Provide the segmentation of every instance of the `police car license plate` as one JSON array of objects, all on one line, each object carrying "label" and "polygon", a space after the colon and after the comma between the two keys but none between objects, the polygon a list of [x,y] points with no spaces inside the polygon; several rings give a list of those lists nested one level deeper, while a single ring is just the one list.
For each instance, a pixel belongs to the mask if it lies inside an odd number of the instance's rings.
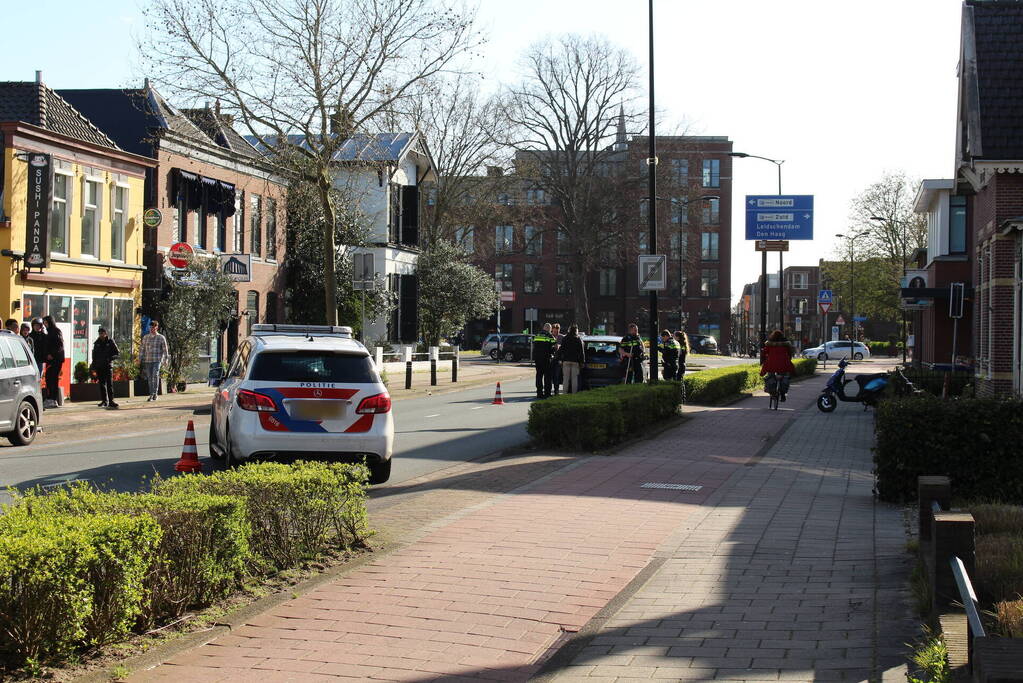
[{"label": "police car license plate", "polygon": [[296,419],[307,420],[319,420],[336,419],[342,417],[344,412],[342,402],[335,400],[309,400],[307,401],[293,401],[289,403],[288,408],[290,415]]},{"label": "police car license plate", "polygon": [[607,364],[601,363],[588,363],[584,366],[589,369],[607,369]]}]

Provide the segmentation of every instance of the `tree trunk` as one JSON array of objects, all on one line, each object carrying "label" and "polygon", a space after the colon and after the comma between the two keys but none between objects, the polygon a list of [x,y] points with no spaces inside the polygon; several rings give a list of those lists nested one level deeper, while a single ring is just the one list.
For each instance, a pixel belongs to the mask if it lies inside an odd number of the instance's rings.
[{"label": "tree trunk", "polygon": [[579,327],[581,333],[589,333],[591,330],[591,323],[588,298],[587,283],[589,269],[581,265],[572,273],[574,313],[575,322]]},{"label": "tree trunk", "polygon": [[334,208],[330,199],[331,182],[328,174],[324,173],[319,177],[317,185],[324,217],[323,250],[324,291],[325,299],[325,322],[329,325],[338,325],[337,289],[335,265],[336,258],[335,229],[336,220]]}]

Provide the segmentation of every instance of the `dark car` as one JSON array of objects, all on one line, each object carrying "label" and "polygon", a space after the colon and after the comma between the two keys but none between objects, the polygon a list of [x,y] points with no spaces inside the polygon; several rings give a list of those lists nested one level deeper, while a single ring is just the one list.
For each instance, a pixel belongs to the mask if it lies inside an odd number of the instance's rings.
[{"label": "dark car", "polygon": [[502,352],[501,359],[510,362],[516,362],[524,359],[531,360],[532,335],[520,334],[509,336],[502,342],[501,347]]},{"label": "dark car", "polygon": [[719,353],[718,345],[716,340],[713,336],[709,335],[687,333],[691,351],[693,353],[710,354],[715,355]]},{"label": "dark car", "polygon": [[621,337],[617,336],[583,336],[585,362],[581,370],[581,386],[585,388],[594,388],[621,383],[626,372],[619,352]]}]

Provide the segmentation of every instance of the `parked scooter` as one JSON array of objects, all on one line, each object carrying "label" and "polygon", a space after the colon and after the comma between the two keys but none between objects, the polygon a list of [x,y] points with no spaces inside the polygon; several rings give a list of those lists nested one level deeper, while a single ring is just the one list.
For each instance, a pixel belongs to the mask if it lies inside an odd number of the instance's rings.
[{"label": "parked scooter", "polygon": [[[848,362],[844,359],[839,361],[838,368],[828,381],[826,386],[817,399],[817,406],[820,411],[827,413],[833,412],[836,408],[839,401],[846,402],[858,402],[864,404],[864,410],[871,406],[875,406],[889,382],[887,373],[860,374],[851,380],[845,380],[845,372]],[[856,393],[847,393],[847,385],[855,385]]]}]

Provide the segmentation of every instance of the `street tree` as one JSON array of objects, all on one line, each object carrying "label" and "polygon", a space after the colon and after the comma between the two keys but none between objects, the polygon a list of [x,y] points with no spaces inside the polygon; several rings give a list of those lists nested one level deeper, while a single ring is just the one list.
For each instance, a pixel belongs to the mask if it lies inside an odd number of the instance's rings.
[{"label": "street tree", "polygon": [[[833,292],[835,299],[835,311],[844,313],[848,316],[853,313],[867,317],[870,321],[894,323],[899,320],[900,314],[898,290],[891,286],[892,278],[901,274],[901,267],[886,258],[857,256],[851,269],[847,252],[842,260],[839,252],[837,260],[821,261],[821,279]],[[850,310],[855,298],[855,311]],[[848,320],[847,324],[851,326],[853,321]]]},{"label": "street tree", "polygon": [[503,128],[497,135],[516,152],[516,173],[543,190],[550,203],[544,215],[565,242],[566,252],[575,256],[571,275],[575,322],[587,330],[590,326],[588,276],[597,266],[620,251],[630,214],[623,201],[630,183],[636,186],[639,173],[623,165],[624,154],[613,146],[620,108],[628,123],[640,118],[633,109],[637,96],[638,65],[629,53],[602,38],[569,35],[535,44],[524,54],[522,80],[506,89],[502,101]]},{"label": "street tree", "polygon": [[851,201],[850,218],[853,225],[852,229],[863,236],[857,240],[857,247],[865,257],[877,257],[889,260],[898,266],[894,271],[896,279],[901,277],[903,264],[911,259],[914,249],[926,246],[927,230],[926,215],[914,213],[913,206],[917,182],[900,172],[887,172],[877,181],[868,186]]},{"label": "street tree", "polygon": [[419,257],[417,268],[420,296],[420,323],[423,339],[430,345],[438,345],[441,337],[461,329],[467,321],[486,317],[494,312],[498,303],[498,296],[495,290],[493,277],[469,262],[466,253],[445,239],[438,239],[431,243]]},{"label": "street tree", "polygon": [[188,265],[168,284],[169,292],[159,304],[161,330],[167,340],[169,353],[168,370],[168,386],[174,386],[195,370],[197,362],[212,340],[225,328],[237,306],[237,293],[231,280],[221,269],[219,259],[211,258],[193,257]]},{"label": "street tree", "polygon": [[480,42],[474,27],[475,11],[454,0],[148,0],[146,10],[148,38],[140,50],[148,73],[175,95],[195,101],[220,100],[222,109],[254,137],[279,174],[295,177],[315,189],[324,216],[319,257],[323,264],[324,312],[327,324],[337,323],[336,227],[342,206],[334,204],[335,156],[346,140],[381,123],[422,81],[456,68],[458,60],[472,51]]}]

